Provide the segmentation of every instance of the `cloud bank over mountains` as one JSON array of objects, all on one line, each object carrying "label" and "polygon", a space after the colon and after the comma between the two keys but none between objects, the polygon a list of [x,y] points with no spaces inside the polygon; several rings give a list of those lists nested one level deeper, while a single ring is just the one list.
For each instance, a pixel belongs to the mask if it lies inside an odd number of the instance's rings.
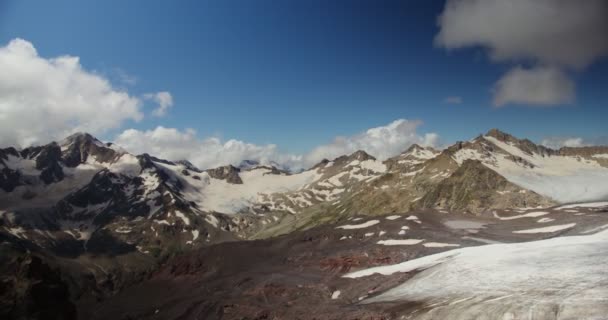
[{"label": "cloud bank over mountains", "polygon": [[[156,117],[165,116],[174,104],[171,92],[163,91],[137,96],[115,86],[107,78],[83,67],[78,57],[68,55],[52,58],[41,57],[32,43],[22,39],[14,39],[0,49],[0,106],[0,146],[26,147],[60,140],[75,132],[84,131],[100,136],[112,129],[121,129],[131,121],[140,122],[144,117],[144,102],[149,101],[157,106],[150,114]],[[352,136],[336,137],[333,141],[315,148],[307,154],[291,154],[282,152],[275,144],[258,145],[234,139],[224,141],[218,137],[198,138],[194,129],[167,128],[160,125],[150,130],[125,129],[112,140],[133,153],[149,153],[173,160],[187,159],[201,168],[209,168],[229,164],[237,165],[243,160],[254,160],[264,163],[276,162],[290,168],[307,168],[326,158],[330,159],[362,149],[381,159],[398,154],[414,143],[435,146],[438,141],[438,135],[433,133],[421,134],[416,133],[422,121],[399,119],[385,126],[376,127]]]},{"label": "cloud bank over mountains", "polygon": [[597,60],[608,55],[608,2],[601,0],[574,1],[568,0],[448,0],[442,13],[437,20],[440,30],[435,39],[435,45],[450,50],[471,47],[481,47],[487,49],[490,60],[499,63],[515,64],[515,66],[498,80],[494,88],[494,105],[499,107],[509,104],[523,104],[533,106],[544,106],[568,104],[574,102],[574,82],[569,78],[568,73],[582,70]]},{"label": "cloud bank over mountains", "polygon": [[416,120],[399,119],[387,125],[369,129],[361,133],[351,136],[337,137],[332,142],[317,147],[305,154],[291,154],[282,152],[275,144],[259,145],[233,139],[225,141],[215,137],[200,139],[196,137],[196,131],[192,129],[180,130],[173,128],[158,127],[152,130],[143,131],[132,129],[125,130],[116,138],[115,142],[130,151],[136,153],[142,153],[147,152],[171,160],[186,159],[201,168],[211,168],[229,164],[237,165],[243,160],[254,160],[264,163],[276,162],[290,169],[304,169],[309,168],[323,159],[331,159],[360,150],[364,150],[377,158],[382,160],[402,152],[414,143],[429,146],[437,146],[440,137],[434,133],[421,134],[417,132],[423,122]]},{"label": "cloud bank over mountains", "polygon": [[[20,148],[57,141],[75,132],[83,131],[96,135],[119,132],[110,139],[135,154],[149,153],[171,160],[187,159],[202,169],[230,164],[237,165],[243,160],[254,160],[263,163],[277,163],[294,170],[309,168],[323,159],[331,159],[362,149],[381,160],[397,155],[413,144],[436,147],[441,144],[437,133],[421,133],[422,120],[401,119],[348,136],[339,136],[302,154],[285,153],[275,144],[257,144],[235,139],[226,140],[216,137],[199,137],[194,129],[168,128],[160,125],[148,130],[128,128],[146,117],[145,103],[155,104],[155,109],[149,111],[151,116],[160,117],[167,115],[175,103],[169,91],[152,92],[137,96],[114,85],[104,75],[83,68],[78,57],[66,55],[52,58],[41,57],[32,43],[22,39],[14,39],[0,49],[0,147],[15,146]],[[568,76],[568,71],[582,68],[608,52],[608,38],[599,38],[598,29],[607,23],[597,18],[607,12],[605,2],[591,0],[574,7],[566,1],[554,1],[538,0],[532,8],[527,1],[504,2],[500,1],[449,0],[440,19],[441,30],[435,41],[438,45],[451,49],[475,45],[488,46],[492,60],[499,62],[532,58],[537,64],[531,68],[516,66],[499,80],[495,87],[494,105],[499,106],[515,103],[542,105],[573,102],[575,94],[575,84]],[[525,36],[513,30],[502,30],[508,23],[496,17],[505,5],[522,14],[521,21],[524,25],[533,19],[543,19],[568,9],[564,19],[575,29],[574,34],[550,35],[551,25]],[[547,138],[542,143],[551,147],[588,145],[589,141],[579,138]],[[554,53],[559,40],[570,40],[581,46],[587,46],[586,50],[573,49],[567,53]],[[444,103],[459,104],[464,100],[458,96],[444,98]],[[538,38],[548,37],[543,45],[525,49]],[[470,10],[471,20],[465,20],[465,10]],[[584,31],[588,33],[582,38],[575,36]],[[588,19],[583,19],[581,14],[589,14]],[[498,26],[491,25],[495,18]]]}]

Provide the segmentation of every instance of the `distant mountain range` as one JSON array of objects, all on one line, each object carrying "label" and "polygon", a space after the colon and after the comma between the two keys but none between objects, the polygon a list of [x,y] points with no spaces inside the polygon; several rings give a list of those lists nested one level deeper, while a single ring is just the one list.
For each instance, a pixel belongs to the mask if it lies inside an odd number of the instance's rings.
[{"label": "distant mountain range", "polygon": [[20,150],[11,147],[0,150],[0,207],[2,230],[17,238],[26,239],[42,247],[75,254],[92,250],[115,250],[105,242],[115,238],[117,246],[132,246],[143,252],[163,252],[167,242],[183,248],[228,240],[266,237],[341,219],[355,214],[378,215],[424,208],[465,211],[475,215],[493,209],[547,206],[558,203],[608,199],[608,147],[593,147],[550,149],[494,129],[469,141],[458,142],[442,151],[415,145],[396,156],[381,162],[362,150],[331,160],[323,160],[311,168],[298,173],[291,173],[274,165],[262,165],[254,161],[243,161],[238,168],[230,165],[202,171],[186,160],[168,161],[147,154],[133,155],[111,143],[103,143],[87,133],[75,134],[59,142]]},{"label": "distant mountain range", "polygon": [[[428,210],[446,214],[455,213],[476,217],[491,217],[495,210],[524,210],[566,203],[608,199],[608,147],[593,147],[550,149],[494,129],[469,141],[459,142],[443,150],[414,145],[395,157],[380,161],[362,150],[330,160],[324,160],[302,172],[292,173],[276,164],[262,165],[254,161],[244,161],[239,165],[202,170],[186,160],[174,161],[160,159],[148,154],[134,155],[112,143],[104,143],[86,133],[75,134],[59,142],[19,150],[12,147],[0,149],[0,242],[0,253],[5,264],[15,269],[14,284],[32,288],[42,278],[47,299],[59,299],[68,290],[57,270],[70,270],[70,295],[85,295],[92,289],[96,298],[114,294],[130,284],[137,283],[167,259],[221,242],[270,238],[278,235],[293,234],[316,227],[321,227],[363,216],[378,216]],[[0,302],[31,298],[29,290],[20,295],[0,298]],[[70,312],[70,306],[58,302],[53,308],[67,308],[56,312]],[[32,262],[42,274],[31,278]]]}]

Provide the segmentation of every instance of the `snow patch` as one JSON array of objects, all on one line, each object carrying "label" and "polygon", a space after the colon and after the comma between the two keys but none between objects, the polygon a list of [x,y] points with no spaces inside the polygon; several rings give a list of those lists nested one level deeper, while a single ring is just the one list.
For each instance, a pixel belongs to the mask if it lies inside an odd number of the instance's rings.
[{"label": "snow patch", "polygon": [[206,216],[205,217],[205,221],[212,225],[216,228],[218,227],[219,223],[218,219],[214,216],[214,215],[210,214]]},{"label": "snow patch", "polygon": [[575,226],[577,224],[575,223],[569,223],[571,224],[558,225],[532,229],[513,231],[513,233],[523,234],[540,233],[550,233],[569,229]]},{"label": "snow patch", "polygon": [[370,220],[363,223],[354,225],[347,225],[339,226],[335,229],[346,229],[344,230],[357,229],[366,228],[377,224],[381,221],[378,220]]},{"label": "snow patch", "polygon": [[513,216],[506,217],[502,217],[498,216],[496,212],[493,212],[494,217],[499,219],[502,220],[511,220],[523,218],[532,217],[532,218],[537,217],[543,216],[549,214],[549,212],[541,211],[537,211],[535,212],[530,212],[525,214]]},{"label": "snow patch", "polygon": [[184,223],[186,225],[190,225],[190,220],[185,214],[178,210],[176,210],[175,213],[176,217],[180,218]]},{"label": "snow patch", "polygon": [[193,230],[191,231],[192,235],[192,241],[195,241],[199,236],[199,230]]},{"label": "snow patch", "polygon": [[386,245],[386,246],[403,245],[415,245],[424,241],[424,239],[390,239],[386,240],[381,240],[377,242],[377,244]]},{"label": "snow patch", "polygon": [[341,293],[341,291],[339,290],[335,291],[332,294],[331,299],[333,300],[338,299]]}]

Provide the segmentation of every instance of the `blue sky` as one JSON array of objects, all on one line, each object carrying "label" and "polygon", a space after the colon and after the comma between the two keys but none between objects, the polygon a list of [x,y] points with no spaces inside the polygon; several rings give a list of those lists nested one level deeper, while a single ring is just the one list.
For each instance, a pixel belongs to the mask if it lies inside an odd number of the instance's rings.
[{"label": "blue sky", "polygon": [[[83,68],[102,75],[111,81],[114,87],[122,88],[135,96],[150,92],[169,91],[175,104],[163,118],[145,116],[142,122],[129,121],[100,134],[108,140],[125,129],[150,130],[160,125],[177,129],[194,128],[199,137],[217,136],[227,139],[237,139],[256,144],[276,143],[284,152],[303,153],[340,135],[350,136],[370,128],[385,125],[396,119],[422,120],[424,124],[417,129],[420,134],[435,132],[446,142],[468,139],[493,127],[538,141],[550,136],[594,138],[608,135],[606,124],[608,117],[608,60],[599,58],[580,70],[566,69],[576,86],[576,99],[567,105],[537,107],[517,103],[495,108],[492,104],[493,86],[502,75],[515,66],[531,66],[529,61],[491,61],[487,47],[472,46],[451,50],[436,46],[433,41],[439,30],[436,20],[444,8],[444,1],[339,1],[316,0],[304,1],[113,1],[56,1],[4,0],[0,6],[0,44],[5,45],[16,37],[32,42],[41,57],[49,58],[65,55],[79,56]],[[453,96],[461,97],[461,104],[444,104],[444,99]],[[122,72],[137,80],[133,84],[120,80]],[[147,102],[144,113],[154,107]]]}]

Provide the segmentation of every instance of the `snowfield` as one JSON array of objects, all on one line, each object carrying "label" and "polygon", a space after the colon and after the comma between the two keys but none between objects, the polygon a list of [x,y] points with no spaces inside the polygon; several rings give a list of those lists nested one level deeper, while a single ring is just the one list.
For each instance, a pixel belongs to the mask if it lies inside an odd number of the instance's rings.
[{"label": "snowfield", "polygon": [[562,237],[523,243],[495,244],[451,250],[393,265],[372,268],[347,274],[346,278],[359,278],[374,274],[389,275],[399,272],[419,272],[404,283],[377,296],[366,299],[362,303],[398,301],[423,303],[424,311],[417,312],[415,319],[585,319],[606,319],[608,310],[608,229],[593,235]]},{"label": "snowfield", "polygon": [[249,207],[256,202],[260,194],[267,194],[297,190],[319,179],[321,175],[315,170],[307,171],[291,175],[282,175],[270,174],[271,170],[266,168],[258,168],[238,173],[244,183],[240,184],[233,184],[223,180],[211,178],[206,172],[199,174],[200,180],[195,179],[191,176],[185,177],[179,173],[185,168],[180,165],[171,165],[154,162],[161,167],[175,179],[179,177],[186,182],[183,192],[187,200],[195,202],[203,211],[212,212],[219,212],[227,214],[235,214]]}]

